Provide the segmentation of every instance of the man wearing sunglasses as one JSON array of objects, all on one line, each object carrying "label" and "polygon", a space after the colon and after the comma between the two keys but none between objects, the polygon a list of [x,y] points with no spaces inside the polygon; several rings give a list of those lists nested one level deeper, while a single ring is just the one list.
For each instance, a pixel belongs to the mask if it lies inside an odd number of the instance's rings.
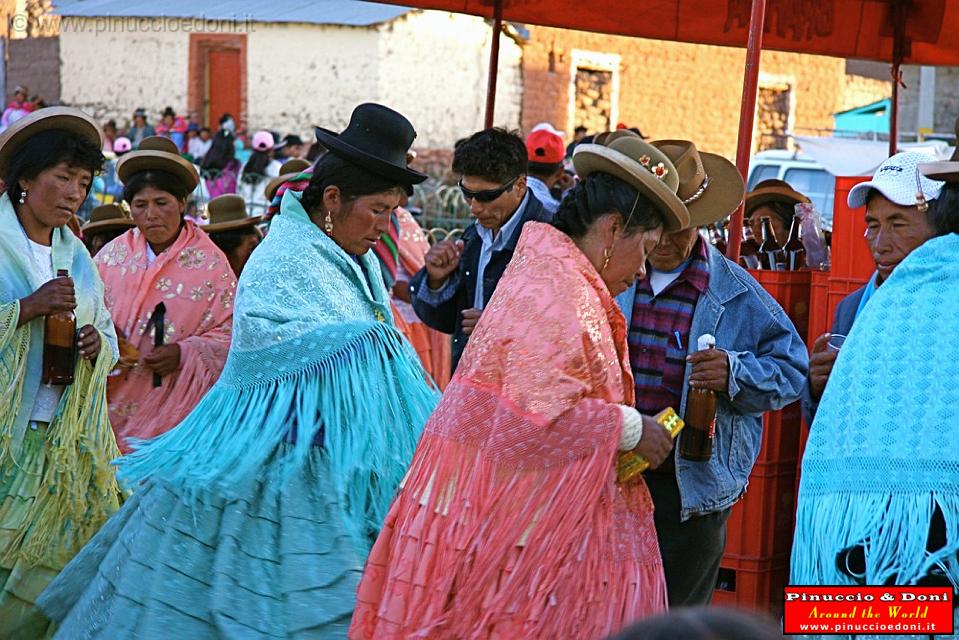
[{"label": "man wearing sunglasses", "polygon": [[550,222],[553,217],[527,187],[527,148],[521,137],[502,129],[493,128],[477,132],[456,147],[453,160],[453,171],[460,176],[459,187],[477,222],[465,230],[461,240],[448,240],[435,244],[426,255],[426,266],[411,279],[410,286],[414,310],[426,325],[438,331],[453,334],[452,361],[454,371],[471,334],[511,259],[524,224],[529,221]]}]

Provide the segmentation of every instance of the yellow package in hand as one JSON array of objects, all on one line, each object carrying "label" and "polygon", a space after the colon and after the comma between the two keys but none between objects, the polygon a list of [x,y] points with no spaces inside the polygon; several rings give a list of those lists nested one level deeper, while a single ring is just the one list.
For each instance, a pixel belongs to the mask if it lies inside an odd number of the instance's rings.
[{"label": "yellow package in hand", "polygon": [[[650,462],[633,450],[618,453],[617,462],[617,482],[621,484],[627,483],[649,468]],[[655,421],[666,429],[674,440],[685,424],[672,407],[668,407],[653,417]]]}]

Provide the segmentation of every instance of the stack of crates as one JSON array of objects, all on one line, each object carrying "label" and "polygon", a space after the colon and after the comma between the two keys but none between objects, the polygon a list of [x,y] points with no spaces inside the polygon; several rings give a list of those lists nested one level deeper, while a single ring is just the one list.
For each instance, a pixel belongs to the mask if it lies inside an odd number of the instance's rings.
[{"label": "stack of crates", "polygon": [[[765,415],[761,450],[750,477],[745,497],[733,507],[727,525],[727,543],[713,600],[714,604],[757,609],[777,616],[781,614],[783,588],[788,582],[790,553],[794,527],[800,467],[807,431],[803,424],[799,402]],[[873,271],[873,261],[864,238],[865,226],[863,210],[850,210],[845,203],[851,188],[869,177],[836,178],[836,187],[830,271],[779,272],[757,271],[750,272],[783,307],[810,349],[818,336],[830,330],[836,309],[843,298],[867,282]]]},{"label": "stack of crates", "polygon": [[[727,522],[727,542],[713,599],[714,604],[755,609],[779,615],[782,605],[782,590],[788,579],[789,555],[792,541],[796,491],[796,478],[802,422],[799,402],[765,415],[761,448],[750,477],[745,496],[733,507]],[[752,275],[781,304],[802,337],[806,338],[809,324],[811,271],[790,272],[752,271]]]}]

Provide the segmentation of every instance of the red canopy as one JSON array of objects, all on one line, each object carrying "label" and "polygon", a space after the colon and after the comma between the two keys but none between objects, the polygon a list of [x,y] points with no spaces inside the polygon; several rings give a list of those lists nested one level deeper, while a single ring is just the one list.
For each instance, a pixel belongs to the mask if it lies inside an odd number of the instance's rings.
[{"label": "red canopy", "polygon": [[[767,49],[890,62],[894,62],[894,24],[899,23],[903,30],[902,64],[939,65],[959,65],[959,2],[947,0],[768,0],[762,46]],[[502,0],[503,20],[562,28],[693,43],[745,47],[747,42],[751,0],[645,0]],[[411,4],[419,8],[458,12],[493,18],[495,0],[385,0],[393,4]],[[905,20],[895,20],[898,11]]]}]

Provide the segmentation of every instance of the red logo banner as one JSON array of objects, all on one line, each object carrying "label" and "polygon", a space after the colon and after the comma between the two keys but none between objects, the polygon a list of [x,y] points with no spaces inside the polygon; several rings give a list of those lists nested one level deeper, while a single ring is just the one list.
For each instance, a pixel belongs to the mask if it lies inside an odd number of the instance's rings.
[{"label": "red logo banner", "polygon": [[784,634],[919,634],[936,635],[953,633],[953,594],[950,588],[894,586],[887,587],[869,586],[787,586],[784,590]]}]

